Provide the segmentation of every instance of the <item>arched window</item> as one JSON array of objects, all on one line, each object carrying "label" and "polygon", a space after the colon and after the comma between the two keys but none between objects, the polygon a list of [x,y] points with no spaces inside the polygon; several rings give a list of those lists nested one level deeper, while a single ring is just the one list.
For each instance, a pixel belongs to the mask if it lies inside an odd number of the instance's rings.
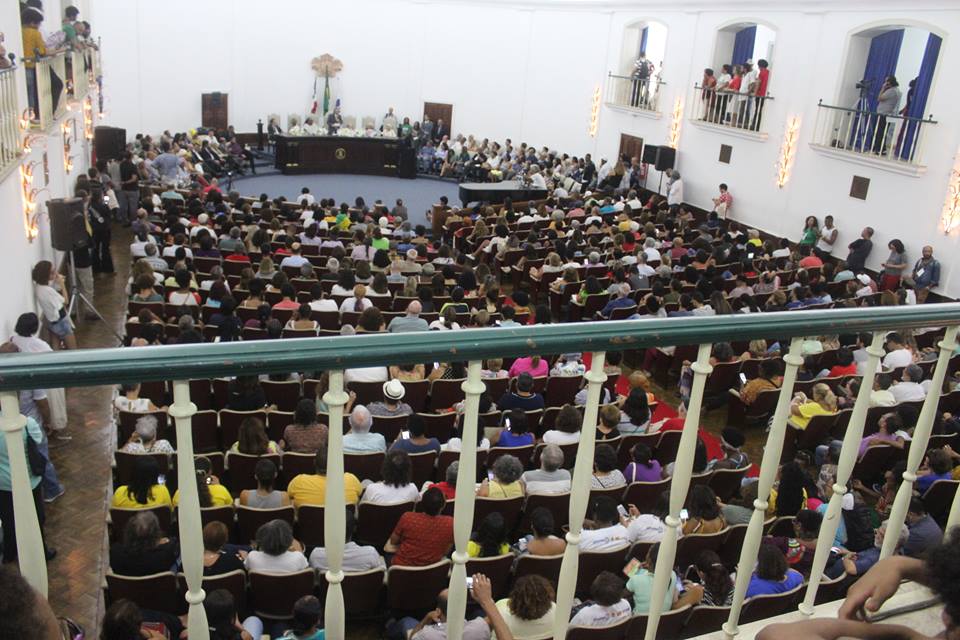
[{"label": "arched window", "polygon": [[832,104],[821,104],[815,143],[847,152],[867,155],[888,161],[919,165],[922,134],[933,122],[925,119],[942,42],[941,36],[924,27],[898,24],[867,27],[850,35],[837,95]]},{"label": "arched window", "polygon": [[717,32],[713,59],[704,70],[702,80],[695,87],[698,100],[692,114],[693,120],[753,131],[761,131],[763,112],[769,97],[770,83],[772,76],[776,31],[767,25],[751,21],[740,21],[721,27]]},{"label": "arched window", "polygon": [[643,20],[627,25],[624,30],[620,58],[616,69],[608,74],[607,103],[612,105],[645,111],[657,111],[657,107],[666,47],[667,29],[666,25],[656,21]]}]

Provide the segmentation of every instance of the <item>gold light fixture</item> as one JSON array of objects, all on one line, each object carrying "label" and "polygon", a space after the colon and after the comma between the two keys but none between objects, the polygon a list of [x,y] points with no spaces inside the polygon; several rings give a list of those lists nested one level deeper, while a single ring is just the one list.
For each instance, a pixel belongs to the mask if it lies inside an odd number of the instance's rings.
[{"label": "gold light fixture", "polygon": [[941,216],[940,224],[945,235],[948,235],[960,231],[960,150],[958,150],[948,181],[946,198]]},{"label": "gold light fixture", "polygon": [[777,178],[776,180],[778,188],[783,188],[789,179],[792,167],[797,150],[799,136],[800,122],[800,116],[794,116],[788,121],[783,140],[780,150],[777,163]]},{"label": "gold light fixture", "polygon": [[91,97],[87,96],[83,102],[84,135],[86,140],[92,140],[94,137],[93,106]]},{"label": "gold light fixture", "polygon": [[682,98],[677,97],[674,104],[668,136],[668,146],[674,149],[678,148],[682,120],[683,108]]},{"label": "gold light fixture", "polygon": [[66,172],[69,173],[73,170],[73,157],[71,154],[71,132],[76,139],[76,120],[72,118],[63,122],[61,126],[63,139],[63,145],[64,167]]},{"label": "gold light fixture", "polygon": [[598,125],[601,101],[601,89],[599,85],[597,85],[593,93],[589,132],[590,137],[596,137],[598,129]]}]

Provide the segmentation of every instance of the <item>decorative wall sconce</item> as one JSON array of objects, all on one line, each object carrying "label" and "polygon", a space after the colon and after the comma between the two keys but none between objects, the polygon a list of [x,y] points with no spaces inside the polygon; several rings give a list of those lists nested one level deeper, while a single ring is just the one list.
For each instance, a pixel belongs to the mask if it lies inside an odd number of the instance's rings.
[{"label": "decorative wall sconce", "polygon": [[94,136],[93,109],[92,98],[88,95],[83,102],[84,135],[86,140],[92,140]]},{"label": "decorative wall sconce", "polygon": [[28,107],[22,113],[19,119],[19,127],[22,132],[26,132],[29,128],[32,121],[35,117],[34,111]]},{"label": "decorative wall sconce", "polygon": [[71,154],[71,131],[73,134],[73,138],[76,138],[76,119],[68,119],[63,122],[61,126],[63,139],[63,144],[64,166],[67,173],[71,172],[73,168],[73,158]]},{"label": "decorative wall sconce", "polygon": [[800,122],[799,116],[794,116],[788,121],[779,154],[777,164],[777,178],[776,180],[778,188],[783,188],[789,179],[793,163],[797,150],[799,136]]},{"label": "decorative wall sconce", "polygon": [[668,146],[674,149],[678,148],[682,120],[683,108],[682,98],[677,97],[675,101],[672,113],[670,126],[668,134]]},{"label": "decorative wall sconce", "polygon": [[599,85],[595,87],[593,95],[589,131],[589,135],[592,137],[596,137],[597,132],[601,101],[601,89]]},{"label": "decorative wall sconce", "polygon": [[31,134],[24,137],[21,149],[24,155],[28,155],[32,152],[34,143],[42,143],[40,147],[45,147],[46,137],[41,134]]},{"label": "decorative wall sconce", "polygon": [[951,234],[960,230],[960,149],[954,159],[954,164],[950,173],[944,207],[941,216],[940,224],[945,235]]},{"label": "decorative wall sconce", "polygon": [[48,191],[46,187],[39,189],[33,188],[33,168],[44,163],[38,161],[20,164],[21,193],[22,195],[25,235],[30,243],[39,236],[37,197],[42,193]]}]

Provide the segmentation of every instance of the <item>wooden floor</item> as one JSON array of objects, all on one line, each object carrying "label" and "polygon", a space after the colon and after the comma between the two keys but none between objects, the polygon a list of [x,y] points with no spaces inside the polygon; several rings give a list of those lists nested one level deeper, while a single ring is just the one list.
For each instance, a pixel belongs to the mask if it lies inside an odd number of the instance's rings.
[{"label": "wooden floor", "polygon": [[[49,565],[49,599],[56,613],[73,618],[86,629],[87,637],[99,638],[99,623],[104,611],[101,587],[106,566],[106,517],[111,483],[110,474],[114,439],[110,416],[111,389],[107,387],[79,387],[68,390],[69,431],[74,438],[67,443],[51,442],[51,455],[66,491],[65,495],[47,507],[47,542],[58,550],[58,556]],[[94,303],[108,323],[79,319],[77,333],[81,348],[104,348],[118,346],[118,341],[111,331],[122,331],[126,300],[125,289],[129,267],[129,244],[132,238],[129,229],[115,227],[113,244],[116,275],[96,275]],[[350,624],[349,636],[359,639],[379,637],[377,624]],[[749,432],[747,450],[753,461],[759,462],[764,436],[757,430]],[[704,417],[702,424],[716,434],[723,428],[724,411],[714,411]],[[678,400],[675,389],[659,390],[659,395],[675,406]]]}]

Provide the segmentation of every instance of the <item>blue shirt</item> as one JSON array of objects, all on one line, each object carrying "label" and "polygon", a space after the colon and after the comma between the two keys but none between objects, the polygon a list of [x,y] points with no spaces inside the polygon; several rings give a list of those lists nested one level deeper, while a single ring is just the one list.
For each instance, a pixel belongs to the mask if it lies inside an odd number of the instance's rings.
[{"label": "blue shirt", "polygon": [[915,484],[918,491],[922,494],[926,492],[935,481],[940,480],[952,480],[952,473],[949,471],[942,474],[933,474],[918,476]]},{"label": "blue shirt", "polygon": [[[836,531],[833,546],[842,547],[847,543],[847,535],[844,518],[840,517],[838,521],[838,525]],[[828,503],[823,503],[817,507],[816,511],[825,517],[828,507]]]},{"label": "blue shirt", "polygon": [[621,298],[617,298],[608,302],[600,312],[602,316],[607,317],[611,315],[613,310],[619,308],[625,308],[635,306],[636,302],[628,296]]},{"label": "blue shirt", "polygon": [[365,433],[361,434],[355,433],[348,433],[343,436],[343,448],[345,452],[386,452],[386,444],[384,436],[378,433]]},{"label": "blue shirt", "polygon": [[863,575],[879,561],[881,548],[872,547],[871,548],[857,553],[854,562],[857,571],[857,575]]},{"label": "blue shirt", "polygon": [[909,527],[909,537],[903,549],[904,556],[918,557],[928,549],[941,543],[943,536],[943,531],[936,522],[930,515],[926,516]]},{"label": "blue shirt", "polygon": [[759,595],[767,595],[783,593],[788,591],[802,584],[804,579],[802,574],[797,571],[792,569],[788,569],[785,579],[781,581],[775,581],[759,578],[755,573],[751,575],[746,594],[747,598]]},{"label": "blue shirt", "polygon": [[439,454],[441,447],[438,440],[435,438],[430,438],[428,443],[424,445],[415,444],[409,439],[401,439],[397,441],[391,446],[391,450],[402,450],[409,454],[421,453],[431,451],[435,451]]},{"label": "blue shirt", "polygon": [[507,430],[503,430],[500,434],[496,445],[502,447],[518,447],[532,445],[534,442],[533,434],[530,433],[514,434]]},{"label": "blue shirt", "polygon": [[[12,487],[10,463],[5,437],[0,437],[0,490],[10,492],[12,491]],[[33,418],[27,417],[27,422],[23,434],[24,452],[26,449],[26,439],[28,435],[39,445],[43,440],[43,433],[40,426]],[[41,476],[34,476],[30,470],[30,466],[25,454],[25,462],[32,489],[36,488],[41,480]]]}]

